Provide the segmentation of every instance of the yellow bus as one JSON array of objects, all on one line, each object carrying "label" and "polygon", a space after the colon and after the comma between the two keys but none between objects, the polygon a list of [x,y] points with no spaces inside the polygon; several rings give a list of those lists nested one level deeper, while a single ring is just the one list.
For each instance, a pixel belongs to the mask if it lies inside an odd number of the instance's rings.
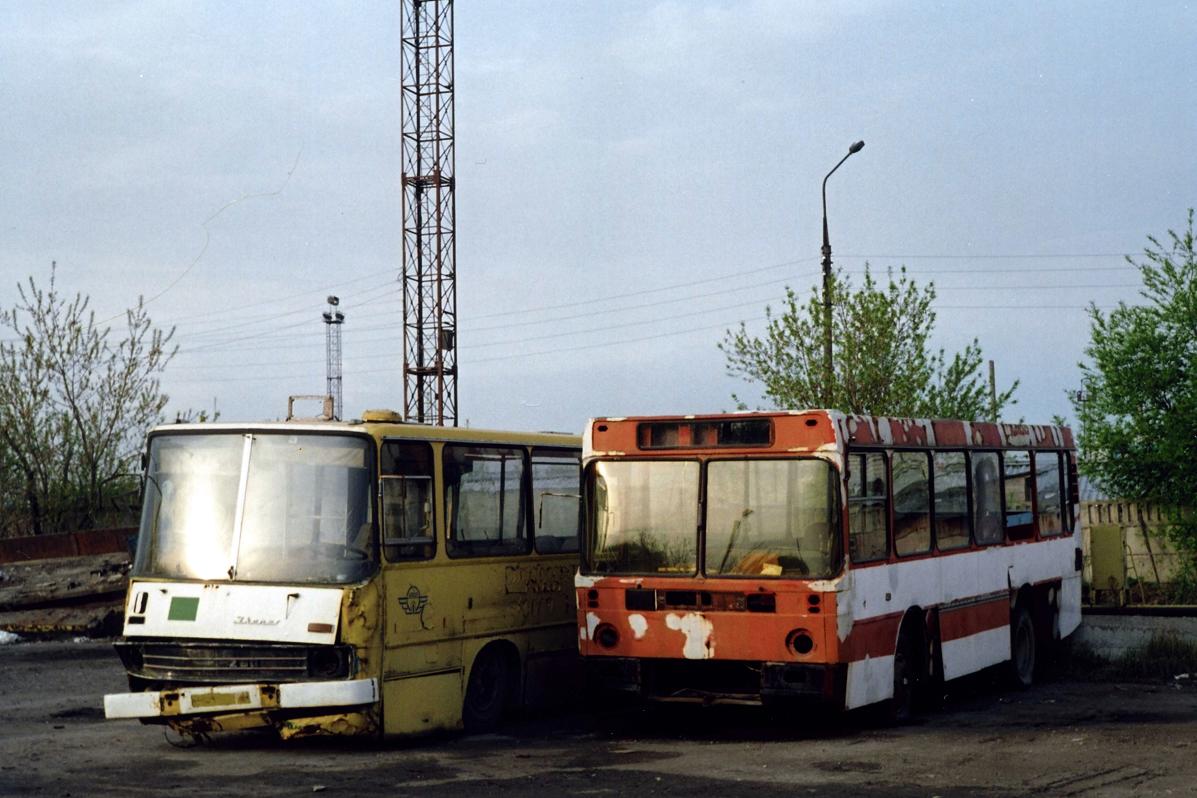
[{"label": "yellow bus", "polygon": [[125,608],[123,635],[115,645],[128,674],[130,692],[105,695],[105,716],[166,725],[185,735],[252,728],[273,728],[283,738],[317,735],[404,735],[447,729],[488,730],[498,725],[508,711],[543,702],[571,686],[577,658],[572,583],[578,555],[580,439],[565,434],[499,432],[406,424],[392,411],[369,411],[358,421],[254,424],[180,424],[154,428],[147,440],[141,525]]}]

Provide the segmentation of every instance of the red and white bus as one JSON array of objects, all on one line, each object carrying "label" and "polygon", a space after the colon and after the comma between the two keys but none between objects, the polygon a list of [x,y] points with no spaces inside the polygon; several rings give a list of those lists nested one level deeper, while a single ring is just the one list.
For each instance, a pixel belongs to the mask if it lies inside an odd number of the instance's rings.
[{"label": "red and white bus", "polygon": [[595,685],[656,700],[757,703],[812,698],[846,710],[888,700],[896,718],[908,716],[921,689],[1007,661],[1016,681],[1029,686],[1045,647],[1073,631],[1080,622],[1081,543],[1075,534],[1076,470],[1072,433],[1064,427],[871,417],[811,410],[714,415],[592,419],[584,436],[584,553],[576,580],[580,650]]}]

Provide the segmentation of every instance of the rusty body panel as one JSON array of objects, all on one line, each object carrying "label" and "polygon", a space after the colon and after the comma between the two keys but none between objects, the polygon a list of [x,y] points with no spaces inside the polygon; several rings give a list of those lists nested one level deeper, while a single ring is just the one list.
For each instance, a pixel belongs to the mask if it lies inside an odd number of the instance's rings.
[{"label": "rusty body panel", "polygon": [[[816,458],[836,468],[838,504],[832,513],[844,557],[835,573],[816,578],[790,573],[764,559],[751,566],[761,577],[712,575],[706,557],[708,500],[704,487],[698,499],[697,557],[679,573],[620,572],[611,558],[590,561],[592,510],[587,510],[583,564],[575,580],[579,647],[595,686],[657,700],[756,703],[782,698],[816,699],[841,708],[867,705],[891,697],[896,650],[907,626],[932,645],[923,667],[951,678],[1010,658],[1009,626],[1017,597],[1030,603],[1047,639],[1068,634],[1079,622],[1079,574],[1072,573],[1075,550],[1072,521],[1063,522],[1063,531],[1029,532],[998,541],[967,539],[899,556],[892,538],[896,498],[882,496],[886,540],[884,554],[854,563],[850,554],[849,455],[857,451],[881,453],[887,492],[890,456],[896,452],[1046,451],[1070,453],[1074,447],[1071,430],[1054,426],[861,416],[823,410],[706,415],[593,418],[585,432],[583,462],[589,501],[611,489],[592,486],[596,474],[618,476],[605,461],[697,460],[705,487],[707,466],[718,461]],[[1076,501],[1074,457],[1056,458],[1057,502],[1071,514]],[[960,496],[972,485],[972,474],[943,482]],[[1023,529],[1039,528],[1029,509],[1039,494],[1029,495]],[[927,540],[932,541],[930,493],[924,497]],[[750,503],[746,482],[743,517],[764,518]],[[760,542],[783,534],[776,525],[761,533]],[[1029,492],[1033,475],[1022,477]],[[642,486],[636,500],[647,503]]]},{"label": "rusty body panel", "polygon": [[[840,644],[836,635],[836,593],[813,590],[809,584],[795,580],[773,581],[734,579],[686,579],[684,587],[674,578],[651,578],[601,577],[591,587],[578,589],[578,620],[581,651],[584,656],[680,657],[688,659],[710,659],[729,655],[748,660],[821,662],[836,661]],[[814,645],[807,656],[798,656],[786,646],[789,633],[800,629],[808,632]],[[604,647],[595,642],[595,632],[605,625],[612,626],[619,637],[617,646]]]},{"label": "rusty body panel", "polygon": [[[576,569],[576,525],[557,528],[561,503],[570,499],[550,479],[565,480],[577,503],[579,439],[570,435],[439,428],[406,424],[390,411],[367,411],[362,422],[174,425],[151,432],[151,451],[155,435],[187,438],[182,444],[222,435],[239,442],[241,453],[231,464],[231,482],[246,484],[259,437],[284,440],[301,433],[367,441],[361,459],[343,458],[327,468],[354,466],[359,493],[331,494],[326,506],[347,506],[345,530],[352,544],[326,543],[306,551],[297,527],[293,571],[242,579],[236,566],[225,576],[181,577],[136,565],[124,606],[124,636],[115,644],[129,675],[130,692],[105,695],[106,716],[168,726],[185,736],[257,728],[271,728],[283,739],[316,736],[403,736],[468,727],[467,708],[479,663],[497,675],[498,696],[475,697],[473,706],[499,710],[482,721],[497,723],[504,712],[525,705],[547,705],[577,686],[572,577]],[[515,534],[526,542],[522,551],[487,552],[485,556],[450,551],[451,543],[486,540],[467,517],[450,527],[451,494],[443,462],[454,450],[520,451],[522,509]],[[423,449],[425,497],[412,505],[427,522],[418,549],[406,550],[393,506],[378,502],[386,480],[419,458],[393,455],[389,472],[380,466],[383,453],[400,446]],[[333,535],[342,535],[340,514],[312,515],[305,505],[290,515],[330,526]],[[148,547],[159,529],[156,509],[142,539]],[[234,491],[238,508],[252,491]]]}]

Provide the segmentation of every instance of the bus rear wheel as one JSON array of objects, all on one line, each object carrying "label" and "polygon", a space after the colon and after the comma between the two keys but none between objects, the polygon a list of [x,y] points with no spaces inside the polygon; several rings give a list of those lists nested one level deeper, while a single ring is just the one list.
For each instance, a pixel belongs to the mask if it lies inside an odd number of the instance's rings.
[{"label": "bus rear wheel", "polygon": [[1037,639],[1032,616],[1022,604],[1016,607],[1011,623],[1011,657],[1009,669],[1011,680],[1016,687],[1025,688],[1033,685],[1037,663]]},{"label": "bus rear wheel", "polygon": [[468,733],[482,733],[492,731],[498,727],[511,698],[513,674],[507,659],[496,648],[486,648],[478,655],[471,670],[463,705],[463,725]]},{"label": "bus rear wheel", "polygon": [[913,718],[921,684],[920,644],[909,628],[903,628],[899,638],[894,657],[894,678],[893,695],[889,703],[887,715],[890,722],[896,724],[906,724]]}]

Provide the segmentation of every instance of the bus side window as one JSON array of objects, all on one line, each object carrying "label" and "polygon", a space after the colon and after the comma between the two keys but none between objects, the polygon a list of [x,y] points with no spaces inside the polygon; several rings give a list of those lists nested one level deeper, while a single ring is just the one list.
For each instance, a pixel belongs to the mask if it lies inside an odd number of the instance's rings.
[{"label": "bus side window", "polygon": [[894,529],[894,544],[896,553],[901,557],[929,552],[931,543],[930,509],[929,457],[927,452],[911,451],[900,451],[893,454],[892,463]]},{"label": "bus side window", "polygon": [[433,475],[431,446],[427,443],[411,441],[386,441],[382,448],[380,489],[382,504],[384,553],[388,561],[430,559],[435,555],[436,543],[434,528],[432,479]]},{"label": "bus side window", "polygon": [[1060,456],[1058,452],[1036,451],[1034,455],[1035,475],[1036,510],[1039,535],[1044,536],[1057,536],[1063,532],[1063,527],[1061,511],[1062,507],[1062,497],[1060,473]]},{"label": "bus side window", "polygon": [[444,451],[445,510],[448,530],[447,548],[450,556],[495,556],[527,553],[530,549],[524,491],[526,451],[516,447],[446,445]]},{"label": "bus side window", "polygon": [[1006,535],[1009,540],[1026,540],[1034,535],[1034,521],[1032,513],[1032,487],[1030,453],[1026,451],[1007,451],[1002,454],[1003,468],[1003,495],[1005,503],[1005,519]]},{"label": "bus side window", "polygon": [[577,452],[547,449],[534,449],[532,455],[532,491],[535,534],[534,539],[536,552],[544,554],[563,552],[577,552],[579,547],[580,507],[580,457]]},{"label": "bus side window", "polygon": [[850,558],[852,562],[866,562],[886,558],[888,554],[888,475],[884,453],[861,453],[851,455],[849,459],[848,489],[849,541]]},{"label": "bus side window", "polygon": [[1003,542],[1003,530],[998,456],[996,452],[973,452],[970,456],[972,476],[973,522],[975,540],[980,545],[989,545]]},{"label": "bus side window", "polygon": [[966,547],[970,544],[970,527],[968,509],[967,470],[964,452],[934,452],[935,530],[937,549],[948,550]]}]

